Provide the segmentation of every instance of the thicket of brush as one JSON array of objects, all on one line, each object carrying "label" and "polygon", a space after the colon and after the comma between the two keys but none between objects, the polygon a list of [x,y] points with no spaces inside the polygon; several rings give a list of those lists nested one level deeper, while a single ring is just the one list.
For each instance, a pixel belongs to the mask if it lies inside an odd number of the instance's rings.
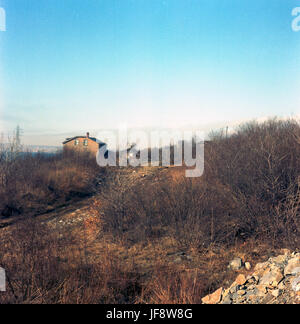
[{"label": "thicket of brush", "polygon": [[10,234],[1,237],[0,254],[0,265],[6,269],[7,291],[0,294],[0,304],[70,304],[113,303],[133,303],[140,290],[138,286],[139,281],[132,268],[124,267],[115,255],[107,252],[102,254],[101,261],[90,265],[86,258],[85,242],[79,239],[73,233],[50,229],[47,224],[42,224],[32,217],[17,223]]},{"label": "thicket of brush", "polygon": [[14,216],[33,213],[37,214],[48,211],[59,205],[74,198],[91,194],[95,188],[95,180],[97,175],[99,180],[102,174],[105,170],[99,168],[96,163],[95,158],[88,153],[78,153],[71,151],[58,152],[54,154],[22,152],[22,149],[13,141],[7,145],[0,145],[0,218],[8,218]]},{"label": "thicket of brush", "polygon": [[253,238],[266,241],[274,245],[299,246],[300,232],[299,201],[300,197],[299,185],[300,177],[300,127],[297,122],[272,120],[262,124],[252,123],[241,126],[234,135],[228,137],[221,133],[211,135],[211,141],[205,145],[205,172],[203,177],[188,179],[183,177],[175,181],[163,178],[151,183],[132,186],[115,178],[106,194],[106,203],[99,214],[103,221],[105,230],[130,242],[154,238],[165,234],[172,235],[185,246],[207,247],[211,244],[233,244],[238,240]]},{"label": "thicket of brush", "polygon": [[[116,171],[101,196],[101,202],[96,201],[93,207],[93,214],[99,224],[97,240],[110,239],[114,242],[130,248],[137,244],[158,241],[164,237],[170,237],[177,242],[178,249],[186,251],[193,248],[203,254],[212,249],[226,250],[243,242],[254,242],[258,246],[298,248],[300,241],[300,193],[299,189],[300,165],[300,125],[295,121],[284,121],[272,120],[262,124],[250,123],[242,126],[231,137],[221,133],[212,134],[210,142],[205,147],[205,172],[202,178],[187,179],[183,177],[174,179],[159,176],[152,181],[142,181],[135,184],[125,180]],[[141,302],[162,303],[199,303],[204,294],[217,287],[227,260],[217,259],[220,264],[214,263],[210,269],[208,263],[199,264],[199,272],[188,273],[180,270],[165,268],[163,264],[148,274],[148,281],[143,280],[134,263],[125,265],[116,253],[102,253],[101,262],[90,263],[87,259],[84,245],[69,233],[60,233],[52,231],[30,219],[15,228],[11,236],[2,241],[0,248],[0,264],[8,270],[8,293],[0,295],[0,302],[21,303],[127,303]],[[220,273],[219,279],[211,280],[212,270]],[[73,181],[78,181],[78,175],[75,169]],[[29,177],[25,168],[22,177]],[[62,185],[58,176],[56,186]]]}]

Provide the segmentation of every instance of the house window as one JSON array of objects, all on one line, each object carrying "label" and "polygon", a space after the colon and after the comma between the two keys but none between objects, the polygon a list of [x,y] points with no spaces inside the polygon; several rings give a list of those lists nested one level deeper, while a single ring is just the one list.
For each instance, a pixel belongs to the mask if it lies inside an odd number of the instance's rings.
[{"label": "house window", "polygon": [[79,140],[75,140],[75,146],[79,145]]},{"label": "house window", "polygon": [[84,146],[88,146],[88,140],[86,138],[83,143]]}]

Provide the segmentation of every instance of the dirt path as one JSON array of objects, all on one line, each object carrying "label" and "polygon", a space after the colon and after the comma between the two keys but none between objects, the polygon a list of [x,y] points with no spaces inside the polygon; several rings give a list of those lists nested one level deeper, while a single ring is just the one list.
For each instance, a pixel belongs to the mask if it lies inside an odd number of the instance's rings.
[{"label": "dirt path", "polygon": [[[95,193],[93,196],[76,201],[71,202],[62,206],[58,207],[51,211],[44,213],[35,216],[37,220],[55,227],[57,226],[61,228],[75,225],[81,223],[90,216],[89,210],[95,199],[101,199],[101,193],[99,187],[99,193]],[[158,177],[170,174],[172,177],[173,171],[177,176],[178,170],[166,168],[144,167],[146,168],[124,169],[118,170],[121,180],[133,185],[140,181],[155,181]],[[0,222],[0,229],[10,226],[21,220],[25,219],[27,215],[23,216],[24,217],[13,218]]]}]

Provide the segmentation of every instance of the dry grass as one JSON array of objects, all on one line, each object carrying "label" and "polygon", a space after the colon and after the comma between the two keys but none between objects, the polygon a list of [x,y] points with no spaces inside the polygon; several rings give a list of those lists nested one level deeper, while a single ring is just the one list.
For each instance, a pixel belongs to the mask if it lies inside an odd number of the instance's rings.
[{"label": "dry grass", "polygon": [[28,219],[23,222],[19,222],[1,238],[0,263],[6,269],[8,282],[7,293],[0,295],[0,303],[32,304],[57,303],[61,304],[70,303],[80,304],[99,303],[133,303],[138,292],[138,281],[132,264],[124,265],[112,250],[107,249],[97,254],[98,258],[91,264],[88,256],[87,243],[70,233],[52,231],[47,225],[42,225],[34,219]]},{"label": "dry grass", "polygon": [[0,190],[0,218],[13,216],[22,214],[26,215],[32,213],[42,213],[77,197],[83,197],[92,194],[95,190],[96,179],[105,178],[105,170],[98,167],[94,158],[88,154],[80,154],[73,152],[68,152],[58,153],[52,156],[41,154],[33,155],[29,153],[25,154],[17,153],[11,157],[7,157],[4,152],[0,153],[0,177],[1,181]]},{"label": "dry grass", "polygon": [[[153,174],[138,181],[133,176],[132,170],[116,170],[110,173],[110,180],[90,208],[89,215],[80,226],[72,229],[54,230],[30,218],[8,230],[6,235],[1,237],[0,264],[7,269],[9,281],[8,293],[0,296],[0,303],[152,303],[163,304],[200,303],[203,296],[222,286],[228,285],[237,274],[226,269],[230,260],[237,255],[254,264],[284,247],[295,249],[299,246],[300,228],[299,205],[300,148],[298,140],[300,132],[299,124],[294,121],[279,121],[273,120],[260,125],[253,123],[242,126],[235,135],[227,137],[222,134],[213,134],[211,142],[206,145],[205,175],[199,179],[186,179],[180,170],[175,168]],[[58,159],[47,170],[33,176],[34,181],[42,177],[42,184],[51,182],[55,192],[67,192],[80,190],[87,184],[82,179],[89,179],[90,167],[78,161],[74,164],[66,164]],[[28,192],[40,186],[29,186]],[[178,252],[185,256],[178,261]],[[86,173],[81,171],[87,166]]]}]

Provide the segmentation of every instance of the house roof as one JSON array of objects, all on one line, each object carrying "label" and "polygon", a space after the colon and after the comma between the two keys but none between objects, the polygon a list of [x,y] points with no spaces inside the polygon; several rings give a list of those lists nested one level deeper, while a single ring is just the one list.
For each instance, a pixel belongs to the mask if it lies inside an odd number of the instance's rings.
[{"label": "house roof", "polygon": [[105,145],[107,144],[103,142],[94,137],[78,136],[77,136],[70,138],[66,138],[66,139],[63,143],[63,144],[67,144],[67,143],[80,138],[89,139],[99,144],[100,145]]}]

